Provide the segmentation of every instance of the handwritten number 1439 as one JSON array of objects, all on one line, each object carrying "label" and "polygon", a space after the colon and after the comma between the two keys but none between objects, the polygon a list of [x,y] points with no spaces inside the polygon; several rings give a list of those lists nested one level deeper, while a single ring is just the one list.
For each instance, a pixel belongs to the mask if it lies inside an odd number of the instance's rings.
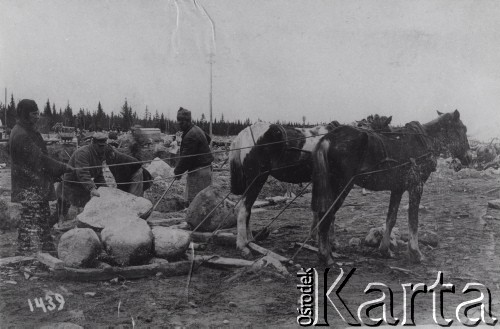
[{"label": "handwritten number 1439", "polygon": [[[31,312],[35,312],[35,308],[41,308],[45,314],[47,311],[53,311],[57,308],[58,311],[63,309],[65,303],[64,298],[63,296],[57,293],[53,295],[54,298],[50,295],[45,295],[45,299],[47,303],[47,307],[45,304],[43,298],[33,298],[34,306],[33,305],[32,300],[28,299],[28,302]],[[58,309],[53,299],[54,299],[55,299],[59,305]]]}]

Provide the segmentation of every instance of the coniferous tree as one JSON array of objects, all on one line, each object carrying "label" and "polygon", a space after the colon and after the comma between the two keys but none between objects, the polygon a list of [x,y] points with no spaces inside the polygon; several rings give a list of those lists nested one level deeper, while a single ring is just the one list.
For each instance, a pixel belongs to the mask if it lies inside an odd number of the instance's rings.
[{"label": "coniferous tree", "polygon": [[128,131],[133,124],[132,111],[131,107],[128,106],[127,98],[126,100],[125,98],[125,102],[121,109],[120,115],[122,116],[122,122],[121,126],[124,131]]}]

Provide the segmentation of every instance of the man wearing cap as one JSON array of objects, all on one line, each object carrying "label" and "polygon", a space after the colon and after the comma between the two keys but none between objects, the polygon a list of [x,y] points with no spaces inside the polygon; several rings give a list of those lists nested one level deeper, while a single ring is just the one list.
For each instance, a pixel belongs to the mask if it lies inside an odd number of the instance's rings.
[{"label": "man wearing cap", "polygon": [[133,195],[143,197],[144,193],[152,184],[153,179],[149,171],[142,167],[142,162],[132,156],[116,151],[111,145],[107,145],[105,153],[105,160],[117,184],[117,188],[123,191],[133,194]]},{"label": "man wearing cap", "polygon": [[54,249],[50,232],[50,226],[55,222],[51,219],[49,201],[55,200],[54,180],[66,172],[72,172],[72,167],[49,157],[47,148],[40,133],[35,129],[35,125],[39,118],[40,113],[35,100],[23,99],[17,104],[17,122],[12,130],[7,149],[11,158],[12,166],[11,176],[12,186],[11,201],[22,203],[22,212],[18,230],[19,253],[43,251],[50,251]]},{"label": "man wearing cap", "polygon": [[92,138],[91,144],[83,146],[76,150],[70,157],[69,164],[75,168],[75,171],[64,175],[63,181],[57,187],[56,191],[58,199],[57,208],[58,214],[60,219],[64,220],[71,205],[81,208],[84,207],[91,197],[100,197],[97,188],[101,186],[107,186],[103,175],[102,164],[105,159],[105,151],[107,147],[107,134],[100,132],[95,132]]},{"label": "man wearing cap", "polygon": [[184,172],[188,171],[185,194],[184,195],[186,202],[190,203],[198,193],[212,183],[212,169],[211,164],[214,159],[209,146],[211,139],[203,130],[191,122],[191,112],[184,108],[180,107],[177,114],[177,121],[179,126],[182,131],[182,139],[180,149],[180,155],[179,160],[175,168],[174,173],[178,180]]}]

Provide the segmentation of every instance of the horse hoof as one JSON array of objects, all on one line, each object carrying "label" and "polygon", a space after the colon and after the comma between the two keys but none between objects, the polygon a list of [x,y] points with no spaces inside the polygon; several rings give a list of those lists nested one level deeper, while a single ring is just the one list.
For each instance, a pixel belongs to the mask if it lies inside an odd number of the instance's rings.
[{"label": "horse hoof", "polygon": [[252,258],[252,253],[250,249],[248,248],[243,248],[241,251],[241,255],[244,259],[248,259],[247,260]]},{"label": "horse hoof", "polygon": [[382,257],[390,259],[395,257],[395,255],[393,251],[388,248],[379,248],[379,252],[381,253]]},{"label": "horse hoof", "polygon": [[410,251],[409,256],[410,262],[414,263],[419,264],[425,261],[425,257],[423,255],[420,251]]}]

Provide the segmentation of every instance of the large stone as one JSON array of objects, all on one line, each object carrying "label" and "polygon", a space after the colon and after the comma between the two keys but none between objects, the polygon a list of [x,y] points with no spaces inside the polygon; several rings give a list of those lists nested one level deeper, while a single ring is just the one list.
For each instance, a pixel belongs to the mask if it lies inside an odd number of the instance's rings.
[{"label": "large stone", "polygon": [[420,241],[423,245],[427,245],[430,246],[434,248],[438,246],[439,244],[439,237],[436,232],[430,231],[424,231],[419,234],[419,243]]},{"label": "large stone", "polygon": [[0,230],[9,230],[17,228],[19,222],[21,217],[22,207],[20,203],[14,203],[0,198]]},{"label": "large stone", "polygon": [[80,222],[79,226],[90,227],[96,229],[102,229],[107,226],[116,223],[120,223],[124,217],[137,217],[141,214],[146,212],[152,207],[152,203],[147,199],[133,195],[115,188],[101,187],[98,190],[100,197],[92,197],[90,201],[85,205],[84,211],[77,216],[77,220]]},{"label": "large stone", "polygon": [[59,240],[57,251],[58,251],[58,257],[64,262],[65,266],[72,267],[82,267],[91,266],[95,263],[97,256],[102,252],[102,245],[96,232],[88,228],[75,228],[64,233]]},{"label": "large stone", "polygon": [[153,227],[152,231],[154,238],[154,245],[155,255],[161,258],[165,258],[169,260],[175,259],[185,254],[185,252],[189,246],[191,239],[190,233],[188,231],[166,227]]},{"label": "large stone", "polygon": [[197,194],[189,206],[186,215],[186,220],[193,230],[198,227],[197,231],[204,232],[212,232],[217,229],[236,227],[236,212],[231,206],[226,206],[224,202],[219,205],[219,203],[223,200],[225,193],[223,193],[219,187],[213,186],[209,186]]},{"label": "large stone", "polygon": [[490,208],[499,209],[500,209],[500,199],[495,199],[497,200],[492,200],[488,201],[488,205]]},{"label": "large stone", "polygon": [[105,227],[101,233],[101,238],[107,253],[118,265],[134,265],[147,263],[152,256],[153,238],[153,234],[149,226],[145,220],[130,215],[121,219],[121,222],[116,221]]},{"label": "large stone", "polygon": [[163,178],[167,178],[175,176],[174,175],[174,168],[171,167],[165,162],[159,158],[155,158],[151,163],[146,169],[150,172],[153,178],[159,177]]}]

